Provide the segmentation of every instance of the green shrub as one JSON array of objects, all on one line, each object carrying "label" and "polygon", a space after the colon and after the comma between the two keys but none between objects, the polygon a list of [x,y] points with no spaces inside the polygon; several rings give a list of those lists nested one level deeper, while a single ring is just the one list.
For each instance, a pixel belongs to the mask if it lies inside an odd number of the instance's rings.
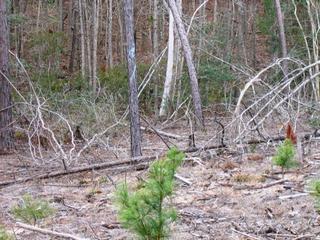
[{"label": "green shrub", "polygon": [[34,224],[36,224],[38,220],[43,219],[53,214],[54,213],[54,209],[50,206],[48,202],[40,199],[34,199],[31,195],[27,194],[25,194],[22,198],[22,202],[18,204],[13,207],[12,207],[11,211],[14,216],[19,219],[30,224],[36,225]]},{"label": "green shrub", "polygon": [[148,179],[140,183],[136,190],[130,193],[126,182],[117,187],[115,202],[118,206],[118,216],[122,226],[136,234],[140,239],[157,240],[168,238],[169,234],[169,224],[175,221],[177,217],[175,210],[167,206],[165,199],[173,194],[174,186],[174,175],[177,169],[181,164],[184,158],[184,154],[176,149],[171,149],[168,153],[166,158],[153,163],[150,167]]},{"label": "green shrub", "polygon": [[273,158],[273,164],[281,167],[282,168],[282,172],[284,173],[284,169],[289,169],[298,166],[298,163],[295,159],[294,161],[295,151],[294,146],[291,140],[289,139],[287,139],[278,147],[276,155]]},{"label": "green shrub", "polygon": [[307,188],[308,188],[308,192],[310,192],[310,194],[314,197],[315,201],[315,207],[319,213],[320,211],[320,180],[313,180],[315,181],[311,181]]},{"label": "green shrub", "polygon": [[0,226],[0,240],[12,240],[14,239],[12,235],[7,232],[4,227]]}]

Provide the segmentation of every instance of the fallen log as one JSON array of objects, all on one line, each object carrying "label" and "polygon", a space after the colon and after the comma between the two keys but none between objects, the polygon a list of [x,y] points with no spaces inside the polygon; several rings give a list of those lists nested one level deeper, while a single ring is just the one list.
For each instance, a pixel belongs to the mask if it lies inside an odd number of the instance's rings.
[{"label": "fallen log", "polygon": [[120,161],[108,163],[94,164],[92,165],[75,168],[70,169],[66,171],[65,170],[50,172],[22,179],[12,180],[10,181],[0,182],[0,187],[3,187],[15,184],[29,182],[29,181],[46,179],[51,178],[64,176],[66,175],[79,173],[94,170],[98,170],[116,167],[124,165],[128,165],[132,164],[132,165],[140,163],[147,162],[157,159],[160,156],[148,156],[146,157],[139,157],[124,161]]},{"label": "fallen log", "polygon": [[[126,165],[130,165],[130,164],[134,165],[155,160],[160,158],[164,156],[164,154],[161,155],[140,157],[127,160],[108,163],[94,164],[92,165],[75,168],[70,169],[66,171],[65,170],[50,172],[22,179],[12,180],[8,181],[0,182],[0,187],[3,187],[15,184],[23,183],[35,180],[39,180],[57,177],[73,174],[94,170],[99,170],[111,168]],[[194,147],[188,148],[182,151],[186,153],[190,153],[200,151],[204,151],[216,149],[228,149],[228,147],[223,144],[218,144],[220,145],[215,145],[198,147]],[[285,139],[285,138],[281,136],[267,139],[261,139],[246,141],[241,144],[258,144],[270,142],[281,141]],[[307,140],[311,138],[309,136],[320,137],[320,133],[315,132],[315,133],[308,134],[302,135],[303,139]]]}]

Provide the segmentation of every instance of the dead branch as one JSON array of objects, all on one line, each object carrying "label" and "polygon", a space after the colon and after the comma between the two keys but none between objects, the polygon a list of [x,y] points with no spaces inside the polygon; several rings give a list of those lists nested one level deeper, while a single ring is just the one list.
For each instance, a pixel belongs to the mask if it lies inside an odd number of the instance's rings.
[{"label": "dead branch", "polygon": [[18,222],[16,224],[18,227],[32,231],[38,232],[46,235],[50,235],[59,237],[67,239],[82,240],[90,240],[87,238],[81,238],[70,234],[58,232],[47,229],[40,228],[30,225]]},{"label": "dead branch", "polygon": [[66,171],[62,170],[63,171],[56,171],[26,178],[22,179],[15,180],[2,182],[0,183],[0,187],[3,187],[15,184],[29,182],[29,181],[46,179],[50,178],[59,177],[67,175],[79,173],[94,170],[99,170],[111,168],[126,165],[135,164],[139,164],[145,162],[151,161],[156,159],[160,157],[158,155],[156,156],[152,156],[142,157],[131,159],[130,160],[113,162],[109,163],[95,164],[87,166],[70,169]]}]

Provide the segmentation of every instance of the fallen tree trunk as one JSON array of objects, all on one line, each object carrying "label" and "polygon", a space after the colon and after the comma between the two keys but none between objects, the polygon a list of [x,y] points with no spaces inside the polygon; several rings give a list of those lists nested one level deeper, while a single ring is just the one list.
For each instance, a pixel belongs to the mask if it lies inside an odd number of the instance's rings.
[{"label": "fallen tree trunk", "polygon": [[2,182],[0,182],[0,187],[2,187],[10,185],[19,183],[23,183],[35,180],[39,180],[57,177],[84,172],[92,170],[98,170],[116,167],[124,165],[134,164],[146,162],[154,160],[160,157],[158,156],[150,156],[146,157],[139,157],[124,161],[120,161],[108,163],[94,164],[92,165],[75,168],[70,169],[66,171],[65,170],[52,172],[29,177],[27,178],[21,179]]},{"label": "fallen tree trunk", "polygon": [[[57,177],[84,172],[92,170],[99,170],[111,168],[126,165],[135,165],[140,164],[145,162],[149,162],[160,158],[164,156],[164,153],[162,155],[139,157],[127,160],[108,163],[95,164],[76,168],[69,169],[68,171],[63,170],[61,171],[56,171],[39,175],[33,176],[27,178],[2,182],[0,182],[0,187],[3,187],[15,184],[29,182],[29,181],[46,179],[51,178]],[[216,145],[197,147],[192,147],[181,151],[188,153],[206,151],[216,149],[227,149],[228,147],[224,145],[220,144]],[[261,139],[251,140],[241,143],[244,144],[259,144],[271,142],[283,141],[286,137],[280,136],[267,139]],[[309,140],[311,136],[316,137],[320,137],[320,133],[315,132],[313,133],[305,134],[301,137],[305,140]]]}]

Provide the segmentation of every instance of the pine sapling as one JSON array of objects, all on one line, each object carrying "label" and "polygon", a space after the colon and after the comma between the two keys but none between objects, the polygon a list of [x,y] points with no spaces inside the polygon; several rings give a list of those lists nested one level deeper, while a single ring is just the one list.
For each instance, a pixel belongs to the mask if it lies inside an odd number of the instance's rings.
[{"label": "pine sapling", "polygon": [[177,217],[175,210],[169,207],[166,199],[173,194],[174,188],[174,175],[177,169],[181,164],[184,158],[184,154],[176,149],[170,149],[166,158],[161,160],[155,161],[150,167],[148,177],[145,181],[139,183],[138,187],[133,191],[129,191],[127,183],[125,183],[118,186],[115,196],[115,202],[118,207],[118,216],[122,226],[137,235],[140,239],[151,240],[157,240],[169,238],[169,224],[175,221]]},{"label": "pine sapling", "polygon": [[314,197],[315,201],[315,207],[319,213],[320,211],[320,180],[314,180],[313,182],[312,180],[308,186],[308,192]]},{"label": "pine sapling", "polygon": [[27,194],[26,194],[22,197],[22,201],[18,204],[16,205],[11,208],[11,213],[17,218],[27,223],[35,225],[36,224],[38,220],[43,219],[53,214],[54,213],[54,209],[50,206],[48,202],[40,199],[34,199],[31,195]]},{"label": "pine sapling", "polygon": [[5,228],[0,225],[0,240],[12,240],[14,239],[13,236],[6,231]]},{"label": "pine sapling", "polygon": [[294,145],[290,139],[285,139],[285,141],[278,147],[276,155],[273,158],[273,164],[281,167],[282,171],[282,175],[284,178],[284,169],[289,169],[298,166],[298,162],[294,159],[295,153]]}]

